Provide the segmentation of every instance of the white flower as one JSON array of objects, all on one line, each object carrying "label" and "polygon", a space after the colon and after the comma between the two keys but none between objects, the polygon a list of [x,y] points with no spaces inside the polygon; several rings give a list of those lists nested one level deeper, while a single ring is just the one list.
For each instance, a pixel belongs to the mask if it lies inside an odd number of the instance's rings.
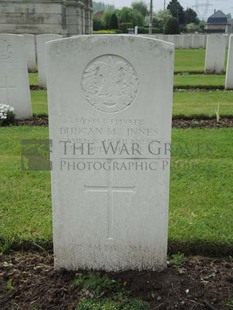
[{"label": "white flower", "polygon": [[0,103],[0,120],[4,120],[7,119],[9,111],[10,112],[14,112],[14,107],[9,106],[11,105],[5,105],[7,104]]}]

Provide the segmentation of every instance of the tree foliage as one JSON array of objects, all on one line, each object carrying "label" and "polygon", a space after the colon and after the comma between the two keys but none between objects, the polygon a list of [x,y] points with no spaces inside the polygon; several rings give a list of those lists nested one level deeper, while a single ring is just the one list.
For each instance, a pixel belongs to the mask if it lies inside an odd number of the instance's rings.
[{"label": "tree foliage", "polygon": [[147,4],[142,1],[137,2],[135,1],[136,2],[132,2],[131,7],[134,8],[132,9],[137,11],[144,17],[146,17],[149,13],[148,9]]},{"label": "tree foliage", "polygon": [[118,17],[119,23],[130,23],[134,26],[143,26],[144,24],[144,18],[141,13],[136,10],[135,10],[132,8],[127,7],[123,7],[122,9],[118,11]]},{"label": "tree foliage", "polygon": [[198,25],[193,23],[190,23],[186,25],[186,28],[189,33],[193,33],[199,31],[199,29]]},{"label": "tree foliage", "polygon": [[111,29],[110,26],[110,21],[111,23],[112,14],[115,12],[111,10],[108,10],[104,12],[103,18],[106,30],[107,29]]},{"label": "tree foliage", "polygon": [[172,16],[169,10],[161,10],[155,13],[154,12],[153,21],[153,27],[154,27],[158,28],[163,34],[165,26],[169,18],[172,17]]},{"label": "tree foliage", "polygon": [[111,16],[109,27],[109,29],[118,29],[118,19],[116,13],[113,13]]},{"label": "tree foliage", "polygon": [[180,32],[178,20],[174,17],[170,17],[167,22],[165,26],[164,33],[167,34],[179,34]]},{"label": "tree foliage", "polygon": [[200,21],[198,18],[197,14],[193,9],[189,8],[188,7],[185,11],[185,24],[190,24],[192,23],[197,25]]},{"label": "tree foliage", "polygon": [[93,19],[93,30],[101,30],[105,29],[105,24],[102,18],[99,18],[94,16]]},{"label": "tree foliage", "polygon": [[185,23],[185,15],[183,7],[180,4],[177,0],[171,0],[167,6],[167,8],[171,13],[171,15],[177,19],[179,25],[184,25]]}]

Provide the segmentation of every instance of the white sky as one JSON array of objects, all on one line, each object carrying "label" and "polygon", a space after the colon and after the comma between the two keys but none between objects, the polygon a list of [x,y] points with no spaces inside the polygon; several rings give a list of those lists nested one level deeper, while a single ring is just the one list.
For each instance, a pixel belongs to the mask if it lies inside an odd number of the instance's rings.
[{"label": "white sky", "polygon": [[[189,7],[193,8],[198,14],[199,12],[200,17],[206,16],[208,17],[214,13],[214,9],[218,10],[222,10],[225,14],[230,13],[233,17],[233,1],[231,0],[179,0],[179,2],[184,8],[185,10],[188,6]],[[124,6],[130,6],[133,1],[133,0],[94,0],[97,2],[102,2],[106,4],[114,4],[116,8],[120,8]],[[153,0],[153,10],[156,11],[162,9],[163,9],[164,3],[168,4],[170,0]],[[141,0],[144,2],[149,5],[150,1],[151,0]],[[197,8],[195,7],[198,3],[199,7]],[[136,1],[142,1],[140,0],[134,0]]]}]

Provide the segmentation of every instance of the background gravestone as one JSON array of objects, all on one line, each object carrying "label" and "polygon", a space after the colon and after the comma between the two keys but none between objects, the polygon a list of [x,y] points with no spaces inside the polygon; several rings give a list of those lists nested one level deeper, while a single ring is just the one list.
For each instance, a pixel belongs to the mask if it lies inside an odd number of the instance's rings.
[{"label": "background gravestone", "polygon": [[227,89],[233,89],[233,35],[231,35],[229,39],[228,57],[227,62],[226,76],[225,87]]},{"label": "background gravestone", "polygon": [[190,49],[192,46],[192,35],[182,35],[182,48],[185,49]]},{"label": "background gravestone", "polygon": [[169,147],[171,131],[173,76],[174,45],[164,42],[139,36],[108,36],[82,36],[47,43],[49,116],[50,134],[53,146],[52,158],[52,190],[55,268],[73,269],[102,269],[106,270],[145,269],[161,270],[166,267],[167,255],[168,210],[169,190]]},{"label": "background gravestone", "polygon": [[62,38],[62,35],[52,34],[44,34],[40,35],[37,35],[36,38],[36,49],[37,53],[38,73],[38,80],[39,86],[43,88],[47,88],[46,68],[45,51],[45,43],[52,40],[56,40]]},{"label": "background gravestone", "polygon": [[192,37],[192,47],[193,49],[204,48],[205,46],[205,35],[195,35],[195,33]]},{"label": "background gravestone", "polygon": [[16,35],[0,34],[0,104],[4,104],[9,105],[14,107],[14,111],[16,119],[30,118],[32,115],[30,92],[28,75],[27,66],[26,54],[24,42],[24,37],[20,35]]},{"label": "background gravestone", "polygon": [[218,34],[216,35],[209,35],[207,38],[206,50],[205,61],[205,73],[213,73],[220,74],[224,72],[225,59],[226,43],[226,38],[222,34]]},{"label": "background gravestone", "polygon": [[27,57],[27,61],[28,71],[31,72],[35,72],[37,71],[36,58],[36,48],[35,39],[35,35],[29,34],[24,34],[25,49],[26,51]]}]

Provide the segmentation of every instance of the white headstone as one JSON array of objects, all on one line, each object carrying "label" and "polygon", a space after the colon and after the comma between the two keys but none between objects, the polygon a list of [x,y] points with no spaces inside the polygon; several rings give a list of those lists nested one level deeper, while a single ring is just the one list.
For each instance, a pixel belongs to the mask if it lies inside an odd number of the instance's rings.
[{"label": "white headstone", "polygon": [[205,73],[214,73],[219,74],[224,72],[225,60],[226,45],[226,41],[225,37],[221,34],[217,34],[213,35],[209,35],[207,38],[206,52],[205,59]]},{"label": "white headstone", "polygon": [[225,36],[226,44],[226,48],[230,47],[229,46],[229,34],[223,34],[224,38]]},{"label": "white headstone", "polygon": [[35,35],[29,34],[24,34],[24,38],[25,48],[27,55],[27,61],[28,71],[31,72],[35,72],[37,71],[36,58],[36,48],[35,39]]},{"label": "white headstone", "polygon": [[16,119],[22,119],[31,117],[32,115],[30,92],[28,75],[27,66],[27,61],[24,41],[24,37],[20,35],[6,34],[0,34],[0,104],[5,104],[14,107],[14,111]]},{"label": "white headstone", "polygon": [[37,35],[36,38],[36,48],[37,52],[38,72],[38,78],[39,86],[45,88],[47,88],[46,67],[45,52],[45,43],[49,41],[56,40],[62,38],[62,36],[61,35],[53,34],[43,34],[41,35]]},{"label": "white headstone", "polygon": [[227,63],[226,75],[225,86],[226,89],[233,89],[233,35],[230,35],[229,42],[228,54]]},{"label": "white headstone", "polygon": [[106,270],[147,269],[160,270],[166,267],[168,219],[169,179],[169,148],[171,128],[174,45],[154,39],[138,36],[111,35],[83,36],[47,43],[49,116],[50,136],[53,144],[52,159],[52,190],[55,268],[80,269],[102,269]]},{"label": "white headstone", "polygon": [[205,36],[203,35],[193,35],[192,38],[192,48],[195,49],[204,48],[205,46]]},{"label": "white headstone", "polygon": [[192,35],[182,35],[182,48],[185,49],[190,49],[192,46]]},{"label": "white headstone", "polygon": [[169,35],[169,42],[173,43],[175,46],[175,48],[182,48],[182,39],[181,41],[182,36],[180,35]]}]

